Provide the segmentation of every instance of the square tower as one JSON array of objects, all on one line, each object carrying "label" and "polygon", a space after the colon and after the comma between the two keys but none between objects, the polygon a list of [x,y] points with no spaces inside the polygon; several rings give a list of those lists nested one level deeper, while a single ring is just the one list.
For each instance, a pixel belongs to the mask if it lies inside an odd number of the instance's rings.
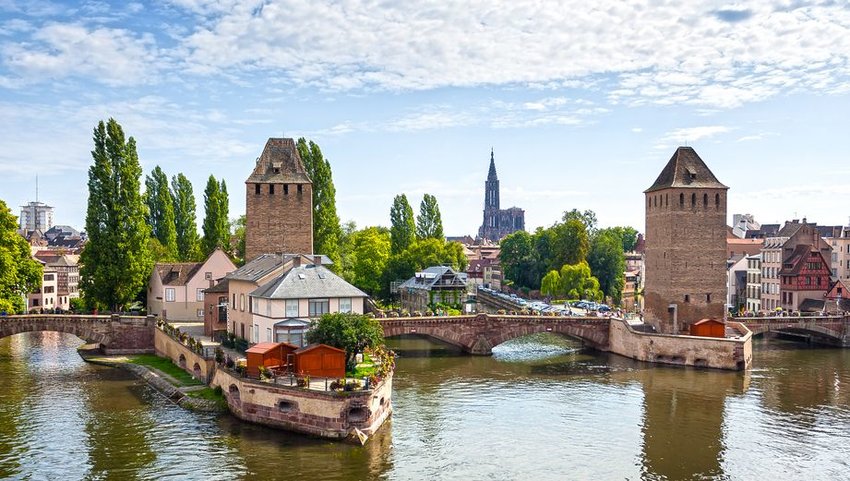
[{"label": "square tower", "polygon": [[645,304],[645,319],[663,333],[679,334],[689,324],[705,318],[723,318],[727,284],[726,275],[727,187],[719,182],[692,147],[679,147],[652,186],[644,192],[646,197]]},{"label": "square tower", "polygon": [[255,169],[246,181],[246,245],[245,259],[246,263],[265,253],[288,253],[313,254],[312,183],[297,150],[294,140],[290,138],[269,138],[261,155],[257,160]]}]

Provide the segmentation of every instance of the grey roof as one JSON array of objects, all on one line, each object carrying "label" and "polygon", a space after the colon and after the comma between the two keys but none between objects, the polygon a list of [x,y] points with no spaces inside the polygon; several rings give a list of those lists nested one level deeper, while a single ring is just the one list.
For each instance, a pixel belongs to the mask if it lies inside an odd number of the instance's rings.
[{"label": "grey roof", "polygon": [[790,222],[786,221],[784,225],[778,232],[775,237],[790,237],[797,233],[799,230],[805,223],[801,223],[796,220]]},{"label": "grey roof", "polygon": [[[236,280],[244,280],[256,282],[263,278],[282,266],[288,261],[293,258],[299,256],[310,258],[314,256],[303,254],[263,254],[241,267],[231,273],[227,274],[226,278]],[[327,256],[321,255],[321,263],[324,265],[331,265],[332,261]]]},{"label": "grey roof", "polygon": [[213,286],[204,290],[205,293],[229,293],[229,280],[225,277],[218,282]]},{"label": "grey roof", "polygon": [[728,187],[720,183],[704,162],[692,147],[679,147],[676,151],[651,187],[643,192],[647,193],[668,188],[709,188],[728,189]]},{"label": "grey roof", "polygon": [[369,297],[364,292],[345,281],[325,267],[310,264],[293,268],[275,279],[251,292],[250,296],[271,299],[335,298],[342,297]]},{"label": "grey roof", "polygon": [[310,184],[311,182],[296,147],[295,141],[291,138],[269,138],[262,153],[258,159],[254,170],[245,183],[283,183]]},{"label": "grey roof", "polygon": [[467,275],[464,273],[458,273],[448,266],[432,266],[423,270],[401,284],[398,288],[409,288],[430,290],[437,286],[438,282],[447,274],[455,275],[451,284],[441,286],[444,287],[466,287]]}]

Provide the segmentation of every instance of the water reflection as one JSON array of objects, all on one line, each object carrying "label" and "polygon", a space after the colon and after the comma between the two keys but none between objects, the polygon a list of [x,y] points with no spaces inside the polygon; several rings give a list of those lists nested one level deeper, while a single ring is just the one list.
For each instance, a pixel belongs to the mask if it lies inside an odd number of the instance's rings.
[{"label": "water reflection", "polygon": [[387,479],[553,479],[841,479],[846,477],[850,455],[850,351],[787,349],[787,345],[773,340],[759,344],[752,374],[655,367],[617,356],[585,351],[574,341],[546,334],[524,337],[496,347],[493,357],[468,357],[451,347],[415,337],[392,339],[392,347],[400,354],[394,392],[394,418],[364,447],[319,440],[240,422],[232,417],[191,413],[178,407],[123,371],[83,364],[73,348],[80,341],[71,336],[48,333],[19,335],[0,340],[0,478],[63,479],[317,479],[340,480]]}]

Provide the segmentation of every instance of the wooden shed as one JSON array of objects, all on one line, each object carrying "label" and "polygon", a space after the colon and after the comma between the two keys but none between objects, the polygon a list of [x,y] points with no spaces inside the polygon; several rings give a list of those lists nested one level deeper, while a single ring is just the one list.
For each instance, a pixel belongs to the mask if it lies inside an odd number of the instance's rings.
[{"label": "wooden shed", "polygon": [[323,344],[313,344],[295,351],[295,373],[318,377],[341,378],[345,376],[346,360],[346,351]]},{"label": "wooden shed", "polygon": [[689,332],[691,336],[709,337],[726,338],[726,327],[724,321],[716,319],[703,319],[691,325]]},{"label": "wooden shed", "polygon": [[253,345],[246,351],[247,365],[247,376],[254,378],[259,378],[259,367],[263,366],[269,369],[280,370],[285,370],[293,364],[293,354],[299,347],[286,343],[280,343],[264,342]]}]

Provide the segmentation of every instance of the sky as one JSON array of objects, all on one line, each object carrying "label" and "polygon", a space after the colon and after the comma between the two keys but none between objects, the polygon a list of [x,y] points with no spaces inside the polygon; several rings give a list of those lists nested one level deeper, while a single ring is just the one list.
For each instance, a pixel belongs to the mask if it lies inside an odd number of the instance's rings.
[{"label": "sky", "polygon": [[332,167],[340,218],[360,226],[387,225],[393,196],[405,192],[416,212],[424,192],[438,197],[446,235],[475,235],[482,221],[485,181],[493,148],[501,189],[501,206],[524,208],[527,230],[551,225],[570,209],[595,210],[601,226],[628,225],[644,230],[643,190],[649,187],[679,145],[693,146],[721,182],[730,187],[728,214],[750,213],[763,224],[805,217],[820,224],[848,224],[850,217],[850,136],[847,132],[850,107],[850,2],[827,0],[721,2],[708,0],[459,1],[301,0],[279,1],[184,0],[137,2],[0,0],[0,197],[17,214],[24,203],[37,199],[55,207],[55,223],[84,228],[93,129],[98,121],[114,117],[135,140],[145,175],[158,165],[170,176],[182,172],[192,181],[202,222],[203,189],[210,174],[228,183],[231,218],[245,213],[245,182],[268,137],[305,137],[318,143]]}]

